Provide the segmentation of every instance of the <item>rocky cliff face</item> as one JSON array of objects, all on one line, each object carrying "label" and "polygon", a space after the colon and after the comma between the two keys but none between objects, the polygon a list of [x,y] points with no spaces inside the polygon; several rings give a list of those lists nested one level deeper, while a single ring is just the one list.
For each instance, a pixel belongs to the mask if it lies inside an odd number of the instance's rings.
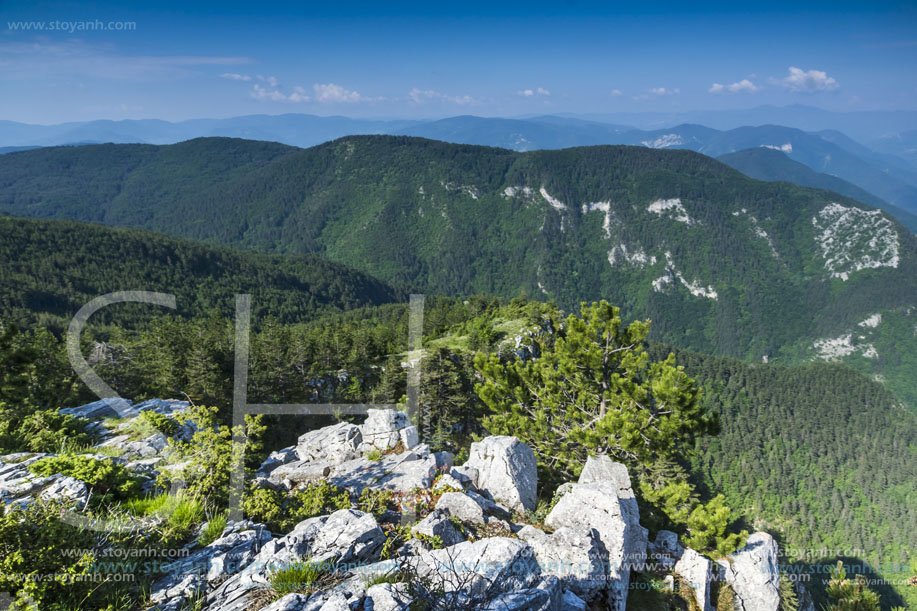
[{"label": "rocky cliff face", "polygon": [[[777,611],[780,602],[776,544],[768,533],[753,533],[745,547],[719,563],[679,544],[677,534],[661,530],[651,543],[642,525],[627,468],[604,457],[590,457],[578,482],[562,485],[555,504],[542,523],[533,521],[538,477],[533,450],[513,437],[489,437],[472,445],[468,462],[457,467],[450,453],[431,453],[405,414],[372,409],[363,425],[340,423],[301,435],[297,445],[274,452],[259,469],[255,485],[289,493],[322,479],[348,491],[354,500],[365,490],[389,490],[401,510],[369,513],[350,507],[302,521],[284,536],[250,520],[229,524],[210,545],[188,544],[189,555],[165,567],[165,574],[151,588],[152,610],[179,611],[194,602],[207,611],[388,611],[416,609],[452,609],[569,611],[591,609],[626,610],[634,572],[653,575],[706,611],[712,611],[713,590],[727,585],[734,591],[737,611]],[[4,503],[26,503],[39,496],[86,502],[86,484],[60,475],[39,479],[29,473],[28,465],[42,456],[13,455],[0,458],[0,496]],[[151,408],[167,414],[187,407],[177,402],[148,402],[117,411],[127,417],[120,425],[108,420],[106,445],[127,452],[141,446],[147,449],[128,459],[105,457],[152,476],[167,452],[149,439],[136,440],[124,432],[141,411]],[[280,596],[271,581],[278,571],[308,562],[322,566],[323,579]],[[75,411],[92,416],[112,416],[96,403]],[[420,495],[430,502],[425,508],[406,502]],[[391,535],[396,529],[406,535],[400,541]]]}]

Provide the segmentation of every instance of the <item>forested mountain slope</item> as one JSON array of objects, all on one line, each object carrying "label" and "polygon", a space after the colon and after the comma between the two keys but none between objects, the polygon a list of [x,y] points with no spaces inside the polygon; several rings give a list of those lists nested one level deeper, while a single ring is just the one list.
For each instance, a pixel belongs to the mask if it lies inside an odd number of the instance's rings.
[{"label": "forested mountain slope", "polygon": [[654,338],[704,352],[755,359],[777,356],[790,345],[795,359],[801,345],[826,359],[861,357],[901,369],[915,352],[913,337],[902,338],[894,356],[863,349],[819,350],[816,341],[832,342],[875,314],[898,315],[910,321],[917,303],[917,237],[881,212],[831,192],[752,180],[719,162],[690,151],[606,146],[523,153],[400,137],[372,136],[347,138],[306,150],[239,140],[197,140],[169,146],[119,145],[39,149],[0,156],[0,210],[9,214],[86,220],[151,229],[187,238],[277,252],[319,254],[413,289],[450,294],[487,293],[512,296],[523,292],[567,306],[602,297],[622,305],[626,316],[652,318]]},{"label": "forested mountain slope", "polygon": [[[252,293],[255,314],[265,311],[290,323],[316,315],[404,299],[404,294],[367,275],[312,255],[283,257],[191,243],[143,231],[110,228],[93,224],[0,217],[0,319],[26,326],[39,322],[61,330],[81,306],[99,295],[121,290],[155,291],[176,294],[177,308],[175,313],[184,316],[204,316],[211,312],[232,313],[235,293]],[[94,315],[93,322],[112,322],[129,325],[167,311],[150,305],[121,305],[105,308]]]}]

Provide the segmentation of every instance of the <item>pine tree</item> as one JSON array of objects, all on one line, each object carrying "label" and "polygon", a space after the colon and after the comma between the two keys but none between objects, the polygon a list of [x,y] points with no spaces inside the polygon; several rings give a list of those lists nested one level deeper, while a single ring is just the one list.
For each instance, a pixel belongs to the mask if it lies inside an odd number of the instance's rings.
[{"label": "pine tree", "polygon": [[837,565],[831,572],[831,577],[826,591],[835,602],[828,607],[829,611],[880,611],[879,598],[877,594],[868,589],[865,578],[859,574],[855,575],[855,580],[847,579],[847,574],[842,561],[838,561]]},{"label": "pine tree", "polygon": [[577,476],[588,454],[603,454],[633,464],[649,464],[675,456],[693,443],[695,436],[716,431],[716,420],[706,413],[700,402],[701,393],[671,355],[663,361],[651,362],[643,347],[649,330],[649,322],[634,322],[624,328],[617,308],[603,302],[581,306],[581,316],[569,315],[554,338],[548,338],[540,348],[541,358],[503,362],[495,355],[478,354],[474,364],[485,380],[475,388],[491,413],[483,424],[492,434],[512,434],[533,447],[544,471],[569,478]]}]

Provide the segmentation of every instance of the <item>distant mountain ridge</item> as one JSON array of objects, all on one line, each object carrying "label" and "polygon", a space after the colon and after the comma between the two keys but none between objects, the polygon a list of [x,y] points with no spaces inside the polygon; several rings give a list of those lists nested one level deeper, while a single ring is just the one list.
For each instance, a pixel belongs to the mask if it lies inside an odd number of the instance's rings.
[{"label": "distant mountain ridge", "polygon": [[816,172],[804,164],[790,159],[784,151],[765,147],[756,147],[718,156],[717,159],[753,178],[765,181],[775,181],[780,180],[808,187],[827,189],[887,211],[917,234],[917,216],[894,206],[858,187],[835,176]]},{"label": "distant mountain ridge", "polygon": [[[832,174],[854,184],[895,207],[917,215],[917,158],[911,152],[909,132],[901,132],[898,137],[875,140],[875,151],[836,130],[854,125],[838,118],[844,116],[802,107],[801,117],[809,117],[819,129],[817,134],[775,124],[761,124],[760,119],[796,116],[788,109],[762,109],[752,112],[724,111],[726,116],[748,118],[747,122],[723,131],[706,125],[725,125],[718,115],[699,113],[665,115],[668,126],[649,130],[575,117],[547,115],[517,119],[459,116],[436,120],[369,120],[299,114],[242,116],[225,119],[198,119],[174,123],[157,120],[95,121],[46,126],[0,121],[0,144],[7,147],[91,143],[136,143],[169,144],[200,137],[232,137],[279,142],[304,148],[349,135],[388,134],[416,136],[463,144],[495,146],[520,151],[606,144],[625,144],[662,148],[687,148],[714,156],[758,146],[783,148],[791,157],[818,172]],[[912,123],[908,113],[873,114],[904,129]],[[686,117],[711,122],[705,125],[681,122]]]}]

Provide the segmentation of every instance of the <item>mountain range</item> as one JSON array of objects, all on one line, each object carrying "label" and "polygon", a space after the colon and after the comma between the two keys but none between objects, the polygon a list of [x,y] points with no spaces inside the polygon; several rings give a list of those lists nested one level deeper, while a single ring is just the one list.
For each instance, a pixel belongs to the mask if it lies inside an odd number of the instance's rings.
[{"label": "mountain range", "polygon": [[643,147],[603,146],[523,153],[404,137],[353,136],[308,149],[231,139],[200,139],[169,146],[120,145],[44,148],[0,156],[0,212],[10,215],[87,221],[159,231],[177,237],[276,253],[318,254],[409,289],[459,296],[479,292],[513,297],[522,292],[572,308],[580,301],[604,298],[621,305],[628,317],[652,318],[654,338],[693,350],[754,360],[841,360],[883,380],[912,406],[917,406],[912,380],[917,367],[917,339],[900,329],[913,328],[917,298],[917,237],[886,214],[840,194],[778,182],[758,182],[713,159],[689,150],[660,150]]},{"label": "mountain range", "polygon": [[[855,185],[872,196],[870,203],[886,210],[914,230],[913,221],[899,213],[917,214],[917,158],[913,131],[906,130],[910,120],[908,113],[886,113],[884,121],[902,128],[877,138],[867,147],[833,128],[813,132],[772,124],[732,127],[725,131],[698,124],[686,123],[655,129],[636,129],[625,124],[550,115],[511,119],[462,116],[430,121],[392,120],[369,120],[296,114],[243,116],[225,119],[201,119],[173,123],[157,120],[97,121],[46,126],[0,121],[0,154],[34,146],[98,143],[136,143],[169,144],[199,137],[233,137],[278,142],[303,148],[352,134],[390,134],[416,136],[456,143],[493,146],[521,151],[607,144],[626,144],[659,148],[688,148],[714,157],[750,148],[771,148],[785,152],[791,159],[803,163],[816,172],[830,174]],[[829,114],[823,121],[810,121],[809,125],[847,128],[856,123],[840,123],[841,116]],[[750,113],[746,118],[785,117],[786,113]],[[723,125],[722,121],[711,121],[712,125]],[[701,113],[695,118],[710,119]],[[801,116],[812,117],[814,110]]]}]

